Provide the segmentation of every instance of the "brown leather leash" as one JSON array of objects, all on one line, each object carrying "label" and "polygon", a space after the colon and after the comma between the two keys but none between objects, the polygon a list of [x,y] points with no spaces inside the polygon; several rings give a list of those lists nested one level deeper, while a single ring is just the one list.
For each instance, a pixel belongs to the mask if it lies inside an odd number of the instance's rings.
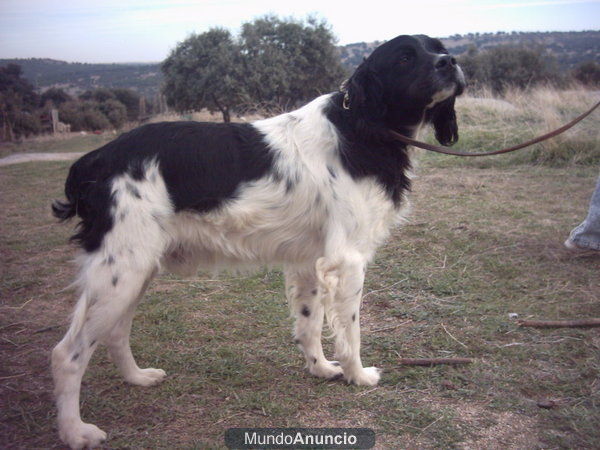
[{"label": "brown leather leash", "polygon": [[561,127],[548,133],[525,142],[511,147],[493,151],[485,152],[466,152],[458,150],[454,151],[447,148],[426,143],[410,138],[392,130],[389,130],[393,137],[407,144],[427,150],[439,153],[456,156],[468,156],[472,157],[481,156],[488,156],[502,154],[512,152],[535,144],[554,137],[568,130],[588,116],[600,105],[600,100],[592,108]]}]

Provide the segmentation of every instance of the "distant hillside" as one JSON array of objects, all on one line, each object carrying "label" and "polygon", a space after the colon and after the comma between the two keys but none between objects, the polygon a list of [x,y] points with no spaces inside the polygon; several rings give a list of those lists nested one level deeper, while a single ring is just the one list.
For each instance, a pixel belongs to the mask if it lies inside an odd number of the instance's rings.
[{"label": "distant hillside", "polygon": [[125,64],[105,64],[71,63],[49,59],[0,59],[0,67],[12,63],[22,66],[24,75],[33,85],[42,90],[52,87],[59,87],[72,94],[77,94],[86,90],[100,87],[123,88],[130,88],[147,97],[153,97],[158,93],[162,79],[162,74],[158,63],[148,64],[135,63]]},{"label": "distant hillside", "polygon": [[[493,46],[510,44],[528,47],[539,47],[545,49],[555,58],[560,70],[567,71],[586,61],[600,61],[600,31],[584,31],[582,32],[545,32],[479,33],[464,35],[457,35],[440,39],[452,54],[459,55],[466,52],[469,48],[474,47],[480,50]],[[380,42],[370,43],[362,43],[351,44],[341,47],[342,62],[349,68],[354,68],[362,61],[363,57],[368,56]]]},{"label": "distant hillside", "polygon": [[[0,67],[10,63],[20,64],[23,69],[25,77],[41,90],[51,87],[61,87],[72,94],[80,93],[88,89],[100,87],[130,88],[147,97],[153,97],[159,93],[162,79],[159,63],[147,64],[102,64],[70,63],[49,59],[37,59],[0,59]],[[585,32],[497,33],[455,35],[441,40],[454,55],[459,55],[474,47],[480,50],[492,46],[507,44],[541,47],[548,50],[555,58],[560,69],[566,72],[583,61],[600,61],[600,31],[583,31]],[[353,69],[382,42],[363,43],[350,44],[340,47],[342,61],[349,69]]]}]

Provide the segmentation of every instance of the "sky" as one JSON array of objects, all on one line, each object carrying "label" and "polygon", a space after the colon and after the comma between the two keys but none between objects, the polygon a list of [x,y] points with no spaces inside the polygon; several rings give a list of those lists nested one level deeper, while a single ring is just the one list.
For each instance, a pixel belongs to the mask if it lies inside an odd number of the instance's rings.
[{"label": "sky", "polygon": [[341,45],[356,42],[384,41],[401,34],[426,34],[436,37],[479,32],[516,31],[567,31],[600,30],[600,0],[424,0],[396,1],[366,0],[361,1],[289,0],[268,1],[264,0],[0,0],[0,58],[49,58],[74,62],[161,62],[176,45],[192,33],[201,33],[215,26],[227,28],[235,35],[242,24],[267,14],[304,19],[311,14],[327,22]]}]

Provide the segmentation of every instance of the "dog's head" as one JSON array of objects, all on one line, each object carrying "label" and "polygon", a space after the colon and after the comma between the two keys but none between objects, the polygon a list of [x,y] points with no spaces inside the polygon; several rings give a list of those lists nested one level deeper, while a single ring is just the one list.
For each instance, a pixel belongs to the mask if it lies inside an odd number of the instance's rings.
[{"label": "dog's head", "polygon": [[351,110],[369,122],[381,124],[389,128],[399,130],[416,126],[424,120],[433,124],[438,141],[444,145],[450,145],[457,141],[458,135],[454,105],[455,97],[463,92],[465,85],[465,79],[461,69],[439,40],[422,35],[415,36],[399,36],[378,47],[357,69],[347,83],[347,102]]}]

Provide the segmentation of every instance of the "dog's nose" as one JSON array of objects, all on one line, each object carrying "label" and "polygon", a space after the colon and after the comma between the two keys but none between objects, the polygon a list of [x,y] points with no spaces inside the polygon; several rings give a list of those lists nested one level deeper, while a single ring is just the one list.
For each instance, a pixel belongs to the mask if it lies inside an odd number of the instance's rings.
[{"label": "dog's nose", "polygon": [[451,67],[455,67],[457,65],[457,61],[456,60],[453,56],[449,55],[440,55],[435,63],[435,68],[438,70],[446,69]]}]

